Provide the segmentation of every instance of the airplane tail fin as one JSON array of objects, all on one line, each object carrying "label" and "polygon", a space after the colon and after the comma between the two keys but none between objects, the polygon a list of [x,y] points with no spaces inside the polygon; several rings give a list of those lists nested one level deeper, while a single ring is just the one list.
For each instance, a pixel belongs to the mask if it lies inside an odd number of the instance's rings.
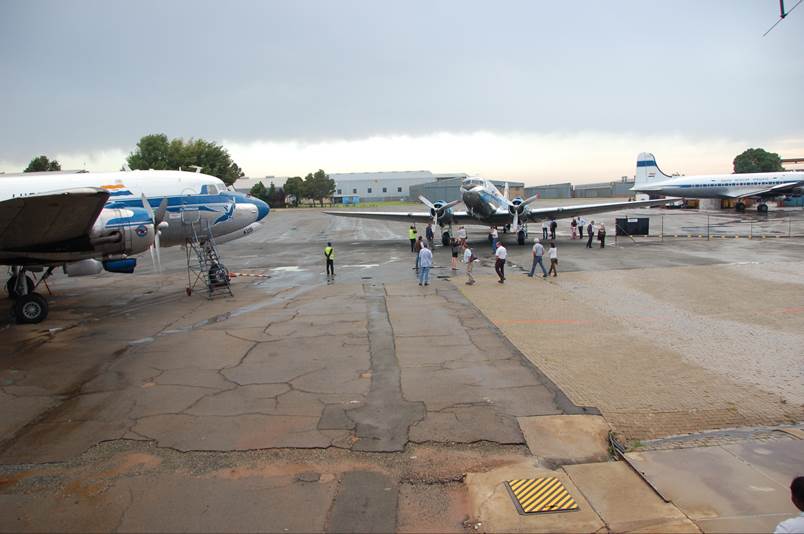
[{"label": "airplane tail fin", "polygon": [[635,183],[635,187],[648,184],[654,182],[665,180],[671,178],[660,170],[657,165],[653,154],[643,152],[638,155],[637,161]]}]

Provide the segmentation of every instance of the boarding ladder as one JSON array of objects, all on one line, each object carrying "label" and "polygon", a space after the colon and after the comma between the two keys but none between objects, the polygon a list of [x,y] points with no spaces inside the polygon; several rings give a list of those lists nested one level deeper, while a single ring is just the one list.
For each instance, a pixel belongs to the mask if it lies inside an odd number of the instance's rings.
[{"label": "boarding ladder", "polygon": [[190,229],[185,248],[186,252],[188,275],[188,285],[186,289],[188,296],[197,288],[202,286],[206,288],[208,300],[218,296],[233,296],[230,285],[230,279],[228,270],[221,261],[216,247],[212,230],[209,220],[198,219],[194,221],[183,221],[184,225],[189,225]]}]

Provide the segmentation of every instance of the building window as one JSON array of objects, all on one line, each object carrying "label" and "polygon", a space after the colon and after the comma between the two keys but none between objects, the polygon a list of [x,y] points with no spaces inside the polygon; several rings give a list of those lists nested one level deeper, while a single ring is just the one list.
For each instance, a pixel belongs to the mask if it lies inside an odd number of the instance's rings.
[{"label": "building window", "polygon": [[402,191],[402,187],[397,187],[397,192],[401,193]]},{"label": "building window", "polygon": [[368,187],[370,188],[367,188],[367,193],[370,194],[372,193],[372,188]]},{"label": "building window", "polygon": [[385,187],[383,187],[382,190],[383,193],[387,193],[387,188]]},{"label": "building window", "polygon": [[357,190],[355,187],[353,190],[353,194],[357,194]]},{"label": "building window", "polygon": [[342,194],[342,190],[341,189],[337,189],[337,195],[341,195]]}]

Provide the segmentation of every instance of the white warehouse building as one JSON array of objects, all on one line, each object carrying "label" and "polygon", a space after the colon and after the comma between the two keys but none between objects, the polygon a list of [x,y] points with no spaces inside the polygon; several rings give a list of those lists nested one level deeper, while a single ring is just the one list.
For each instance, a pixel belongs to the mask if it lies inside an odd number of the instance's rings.
[{"label": "white warehouse building", "polygon": [[334,196],[335,202],[340,202],[346,197],[359,197],[361,201],[373,200],[377,201],[390,200],[409,200],[410,194],[409,190],[410,186],[434,181],[436,176],[428,170],[415,171],[370,172],[348,173],[332,173],[328,175],[335,181],[335,192]]}]

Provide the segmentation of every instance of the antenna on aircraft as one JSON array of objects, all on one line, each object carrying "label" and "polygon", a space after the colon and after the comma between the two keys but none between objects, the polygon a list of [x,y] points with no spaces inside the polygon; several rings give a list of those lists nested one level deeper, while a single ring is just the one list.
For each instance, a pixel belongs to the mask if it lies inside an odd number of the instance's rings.
[{"label": "antenna on aircraft", "polygon": [[203,167],[196,165],[190,165],[189,168],[194,168],[196,173],[200,173]]},{"label": "antenna on aircraft", "polygon": [[779,0],[780,8],[780,17],[763,35],[763,37],[767,35],[771,31],[788,15],[800,4],[801,4],[803,0],[799,0],[789,11],[785,11],[784,0]]}]

